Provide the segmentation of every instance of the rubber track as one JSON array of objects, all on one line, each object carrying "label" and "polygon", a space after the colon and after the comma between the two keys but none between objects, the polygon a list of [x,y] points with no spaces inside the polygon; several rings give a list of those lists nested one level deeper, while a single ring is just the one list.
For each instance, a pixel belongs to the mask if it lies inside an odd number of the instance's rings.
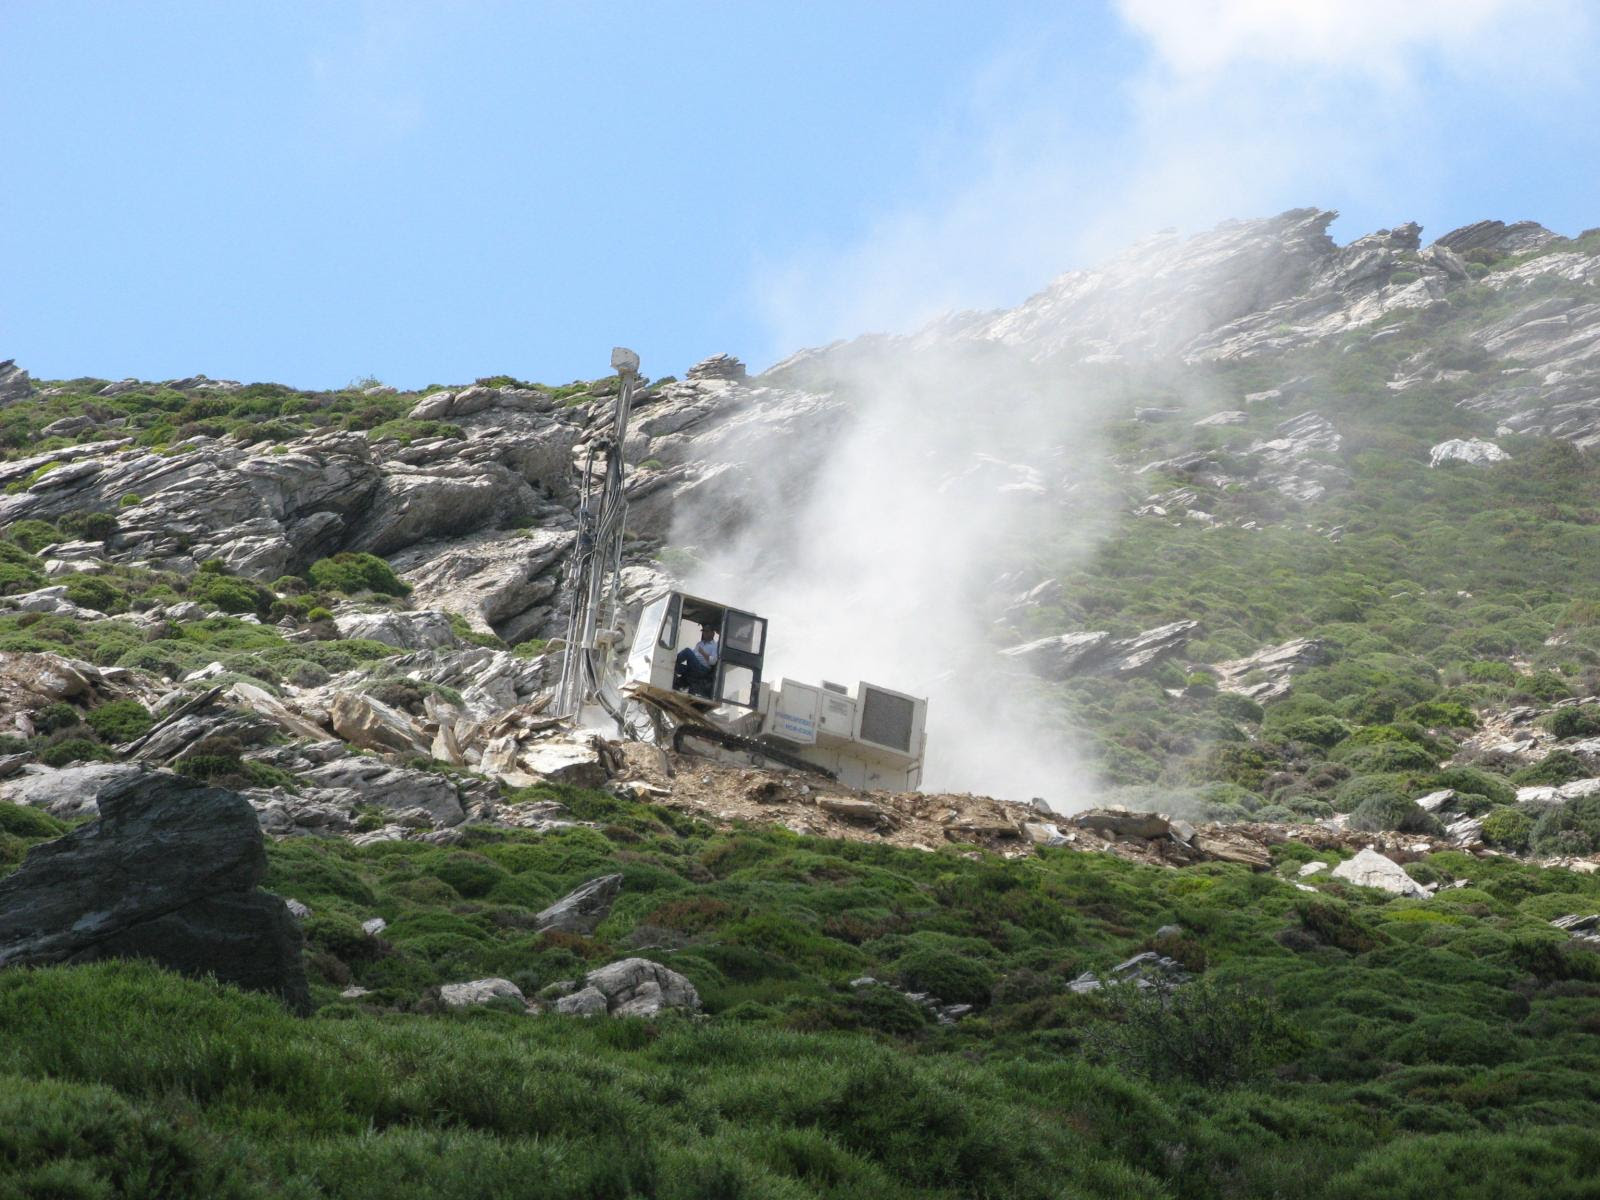
[{"label": "rubber track", "polygon": [[831,781],[836,779],[835,773],[757,739],[736,735],[702,725],[682,725],[673,735],[673,750],[679,753],[693,753],[683,748],[683,739],[692,737],[716,743],[727,748],[751,753],[799,771],[815,774]]}]

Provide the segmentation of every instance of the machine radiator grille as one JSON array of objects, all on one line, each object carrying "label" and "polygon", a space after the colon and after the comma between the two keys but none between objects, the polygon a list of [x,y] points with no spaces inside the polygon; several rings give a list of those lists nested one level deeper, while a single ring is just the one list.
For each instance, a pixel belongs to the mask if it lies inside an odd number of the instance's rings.
[{"label": "machine radiator grille", "polygon": [[862,688],[861,739],[906,753],[910,752],[914,713],[914,701],[867,687]]}]

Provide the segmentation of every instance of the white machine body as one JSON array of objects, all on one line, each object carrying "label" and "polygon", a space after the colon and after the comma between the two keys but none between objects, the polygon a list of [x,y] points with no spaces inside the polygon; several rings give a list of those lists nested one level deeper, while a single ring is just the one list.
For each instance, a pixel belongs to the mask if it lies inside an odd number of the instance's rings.
[{"label": "white machine body", "polygon": [[[708,723],[757,739],[831,772],[845,786],[903,791],[919,787],[925,750],[927,700],[864,681],[853,691],[835,683],[809,684],[785,678],[776,688],[762,680],[767,621],[759,616],[677,591],[648,602],[641,613],[626,668],[626,685],[636,693],[658,691],[695,707]],[[678,657],[701,639],[702,626],[716,630],[719,649],[715,669],[689,682],[678,672]]]}]

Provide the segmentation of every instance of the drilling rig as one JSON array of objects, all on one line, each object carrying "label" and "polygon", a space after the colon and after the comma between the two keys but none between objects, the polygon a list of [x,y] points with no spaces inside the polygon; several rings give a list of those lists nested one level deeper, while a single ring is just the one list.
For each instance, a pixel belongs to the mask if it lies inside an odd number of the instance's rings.
[{"label": "drilling rig", "polygon": [[[620,380],[611,429],[590,444],[580,479],[577,540],[566,578],[568,621],[553,711],[585,728],[613,721],[619,735],[725,761],[806,771],[855,787],[913,790],[921,784],[927,700],[864,681],[853,689],[825,680],[816,685],[783,678],[776,686],[763,679],[768,621],[752,612],[676,590],[648,599],[636,615],[621,611],[620,581],[626,518],[624,444],[638,378],[639,358],[629,349],[615,348],[610,361]],[[712,661],[686,676],[683,658],[695,651],[698,642],[713,645]],[[635,633],[625,653],[624,619],[629,617]]]}]

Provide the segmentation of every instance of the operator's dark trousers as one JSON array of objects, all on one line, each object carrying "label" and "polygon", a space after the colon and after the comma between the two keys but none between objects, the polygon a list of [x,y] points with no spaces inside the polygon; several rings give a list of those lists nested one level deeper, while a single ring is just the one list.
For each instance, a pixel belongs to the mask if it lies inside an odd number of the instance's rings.
[{"label": "operator's dark trousers", "polygon": [[690,647],[680,652],[676,658],[673,686],[674,690],[683,691],[711,700],[715,673],[714,667],[708,667]]}]

